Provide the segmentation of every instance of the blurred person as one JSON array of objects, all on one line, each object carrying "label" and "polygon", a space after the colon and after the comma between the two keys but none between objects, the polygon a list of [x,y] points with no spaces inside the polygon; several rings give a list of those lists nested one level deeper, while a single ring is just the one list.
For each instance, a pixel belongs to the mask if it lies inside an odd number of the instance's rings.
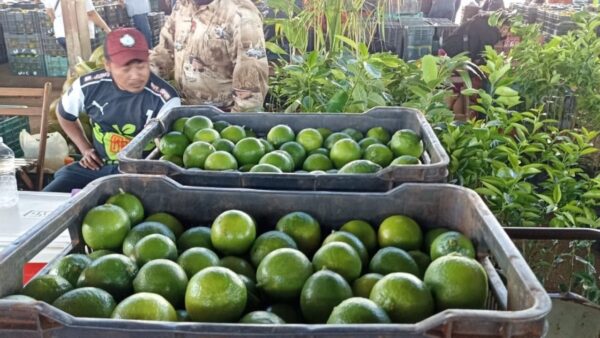
[{"label": "blurred person", "polygon": [[152,33],[148,17],[148,13],[150,13],[151,9],[149,0],[119,0],[119,4],[125,7],[129,17],[133,20],[134,27],[140,31],[145,37],[149,47],[153,49],[153,44]]},{"label": "blurred person", "polygon": [[[66,50],[67,48],[66,43],[64,22],[62,12],[61,0],[41,0],[43,1],[46,13],[53,23],[54,35],[58,44]],[[95,29],[94,25],[96,25],[103,30],[107,34],[111,32],[110,28],[97,12],[91,0],[85,0],[85,4],[89,22],[88,25],[90,39],[95,39]]]},{"label": "blurred person", "polygon": [[186,104],[209,104],[226,111],[238,112],[263,110],[263,102],[268,90],[268,66],[261,14],[251,0],[179,0],[167,20],[161,31],[160,43],[151,51],[150,58],[151,69],[165,78],[174,80]]}]

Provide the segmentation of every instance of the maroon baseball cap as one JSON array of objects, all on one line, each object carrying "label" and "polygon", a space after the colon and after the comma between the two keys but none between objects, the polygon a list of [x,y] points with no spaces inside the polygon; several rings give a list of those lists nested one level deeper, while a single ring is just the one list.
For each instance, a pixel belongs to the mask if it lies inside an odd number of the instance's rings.
[{"label": "maroon baseball cap", "polygon": [[122,66],[134,60],[148,61],[149,57],[149,48],[146,40],[143,34],[135,28],[120,28],[110,32],[106,37],[105,46],[105,52],[112,63]]}]

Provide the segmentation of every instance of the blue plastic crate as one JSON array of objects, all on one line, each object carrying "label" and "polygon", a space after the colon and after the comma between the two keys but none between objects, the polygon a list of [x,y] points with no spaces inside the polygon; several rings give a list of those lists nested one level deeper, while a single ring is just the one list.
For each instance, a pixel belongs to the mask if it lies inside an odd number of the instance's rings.
[{"label": "blue plastic crate", "polygon": [[44,57],[46,69],[46,75],[50,77],[66,77],[68,70],[68,60],[66,56],[55,56],[45,55]]}]

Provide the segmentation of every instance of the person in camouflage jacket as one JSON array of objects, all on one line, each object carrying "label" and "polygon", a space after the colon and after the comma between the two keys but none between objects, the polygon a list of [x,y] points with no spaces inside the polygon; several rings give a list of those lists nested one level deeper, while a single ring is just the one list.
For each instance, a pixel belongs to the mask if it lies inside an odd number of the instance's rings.
[{"label": "person in camouflage jacket", "polygon": [[254,4],[249,0],[179,0],[161,31],[160,42],[150,53],[150,64],[152,71],[166,79],[174,79],[175,85],[179,90],[185,104],[210,104],[227,111],[237,112],[262,110],[263,102],[268,90],[268,67],[261,15]]}]

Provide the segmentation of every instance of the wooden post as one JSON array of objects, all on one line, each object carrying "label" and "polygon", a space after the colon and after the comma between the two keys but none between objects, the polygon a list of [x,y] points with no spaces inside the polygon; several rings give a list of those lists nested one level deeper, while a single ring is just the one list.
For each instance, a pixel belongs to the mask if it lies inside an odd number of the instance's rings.
[{"label": "wooden post", "polygon": [[84,60],[87,60],[91,54],[91,45],[88,24],[89,20],[87,14],[85,0],[61,0],[61,4],[67,48],[67,53],[69,64],[71,68],[78,63],[78,57],[80,57]]}]

